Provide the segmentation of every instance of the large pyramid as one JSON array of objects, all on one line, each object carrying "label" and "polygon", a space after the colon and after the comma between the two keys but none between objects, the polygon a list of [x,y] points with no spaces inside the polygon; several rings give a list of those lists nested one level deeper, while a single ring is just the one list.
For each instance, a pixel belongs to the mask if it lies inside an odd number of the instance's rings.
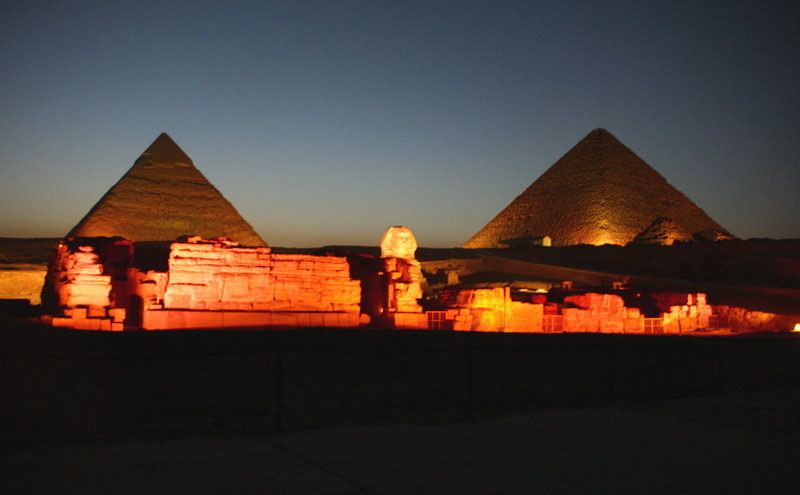
[{"label": "large pyramid", "polygon": [[267,246],[264,241],[223,196],[194,165],[192,161],[166,133],[162,133],[142,154],[122,178],[100,199],[83,219],[68,233],[67,237],[107,237],[118,236],[135,241],[170,241],[184,235],[199,235],[205,238],[223,236],[247,246]]},{"label": "large pyramid", "polygon": [[554,246],[583,244],[627,244],[657,221],[668,220],[678,228],[691,236],[702,232],[704,238],[718,234],[727,235],[726,231],[662,176],[606,130],[597,129],[590,132],[482,229],[464,244],[464,248],[484,248],[497,247],[501,242],[549,235]]}]

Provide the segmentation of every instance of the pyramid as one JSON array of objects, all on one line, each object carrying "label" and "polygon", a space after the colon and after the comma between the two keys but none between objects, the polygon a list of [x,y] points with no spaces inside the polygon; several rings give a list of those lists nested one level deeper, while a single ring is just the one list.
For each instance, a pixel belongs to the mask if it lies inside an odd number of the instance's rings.
[{"label": "pyramid", "polygon": [[585,244],[611,244],[626,245],[660,218],[670,219],[676,229],[690,235],[703,231],[727,232],[662,176],[606,130],[597,129],[590,132],[482,229],[464,244],[465,248],[495,248],[499,243],[526,237],[551,236],[553,246]]},{"label": "pyramid", "polygon": [[183,235],[199,235],[205,238],[223,236],[246,246],[267,246],[264,241],[223,196],[194,165],[192,161],[166,133],[162,133],[142,154],[120,180],[100,199],[83,219],[68,233],[66,237],[109,237],[118,236],[135,241],[172,241]]}]

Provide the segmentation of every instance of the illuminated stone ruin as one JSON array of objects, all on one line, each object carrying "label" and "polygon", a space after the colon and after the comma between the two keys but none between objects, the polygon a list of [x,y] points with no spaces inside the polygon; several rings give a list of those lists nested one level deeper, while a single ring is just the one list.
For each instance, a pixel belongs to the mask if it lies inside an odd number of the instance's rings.
[{"label": "illuminated stone ruin", "polygon": [[417,242],[411,230],[403,226],[394,226],[387,229],[380,242],[383,280],[383,310],[382,319],[387,325],[397,328],[425,328],[427,320],[419,303],[423,296],[421,284],[423,277],[420,264],[415,258]]},{"label": "illuminated stone ruin", "polygon": [[[207,240],[192,236],[185,242],[176,242],[169,245],[165,269],[149,269],[135,266],[136,244],[129,241],[109,239],[81,239],[62,242],[54,255],[43,296],[48,302],[53,325],[75,328],[121,330],[123,319],[128,326],[150,330],[161,329],[247,327],[357,327],[370,321],[360,314],[361,290],[359,280],[351,280],[348,261],[344,257],[272,253],[269,248],[247,248],[225,239]],[[119,256],[119,247],[126,248],[127,256]]]},{"label": "illuminated stone ruin", "polygon": [[[126,314],[125,308],[113,305],[113,268],[110,262],[107,269],[96,252],[97,243],[87,244],[72,244],[65,242],[60,242],[51,257],[42,295],[43,306],[53,314],[58,315],[50,320],[54,326],[66,326],[78,329],[93,330],[122,330]],[[130,243],[126,241],[111,241],[114,243],[106,246],[106,252],[121,251],[130,253]]]},{"label": "illuminated stone ruin", "polygon": [[266,246],[265,242],[224,197],[194,165],[192,161],[166,133],[162,133],[142,154],[118,182],[96,203],[85,217],[68,233],[67,237],[120,237],[133,241],[171,241],[185,235],[198,235],[208,238],[223,236],[247,246]]},{"label": "illuminated stone ruin", "polygon": [[467,331],[502,332],[530,332],[532,328],[541,331],[543,318],[544,304],[533,304],[512,300],[510,287],[484,288],[444,289],[438,292],[438,302],[447,308],[444,320],[450,322],[448,326],[454,330]]},{"label": "illuminated stone ruin", "polygon": [[604,129],[596,129],[586,136],[545,172],[530,186],[476,234],[464,244],[464,248],[493,248],[501,245],[515,245],[517,240],[549,236],[554,246],[577,245],[628,244],[639,235],[648,242],[670,243],[682,240],[719,240],[732,237],[687,197],[671,185],[656,171]]},{"label": "illuminated stone ruin", "polygon": [[716,328],[719,324],[712,314],[712,308],[705,303],[705,294],[669,294],[670,301],[679,303],[654,317],[645,317],[639,308],[625,306],[623,299],[619,295],[588,292],[566,296],[561,303],[549,303],[545,294],[537,294],[524,300],[514,300],[510,287],[480,288],[451,287],[439,290],[438,301],[445,308],[438,320],[442,322],[439,328],[467,331],[506,332],[521,332],[634,333],[671,334],[690,333],[700,329]]},{"label": "illuminated stone ruin", "polygon": [[41,298],[52,325],[87,330],[224,328],[371,327],[493,332],[562,332],[686,334],[726,327],[738,332],[789,329],[796,324],[796,317],[707,304],[706,294],[658,292],[633,298],[633,305],[626,306],[618,281],[607,293],[576,289],[565,281],[547,291],[527,292],[512,288],[504,281],[477,287],[457,284],[441,287],[432,299],[423,300],[423,273],[415,257],[416,241],[407,227],[391,227],[381,240],[381,259],[366,255],[326,256],[274,253],[269,247],[243,247],[223,237],[208,241],[197,236],[170,243],[138,243],[116,238],[80,238],[61,241],[52,254]]}]

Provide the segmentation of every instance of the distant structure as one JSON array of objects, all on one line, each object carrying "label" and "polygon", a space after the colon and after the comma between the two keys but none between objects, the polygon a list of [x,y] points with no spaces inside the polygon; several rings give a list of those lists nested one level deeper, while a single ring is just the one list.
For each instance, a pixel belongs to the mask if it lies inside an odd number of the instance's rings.
[{"label": "distant structure", "polygon": [[595,129],[580,141],[482,229],[464,244],[464,248],[488,248],[518,245],[517,240],[549,236],[554,246],[585,244],[597,245],[608,244],[625,245],[635,240],[648,243],[671,244],[675,241],[726,239],[732,236],[662,176],[605,129]]},{"label": "distant structure", "polygon": [[192,161],[166,133],[162,133],[142,154],[120,180],[100,199],[83,219],[68,233],[66,237],[121,237],[133,241],[172,241],[182,236],[201,236],[205,238],[225,237],[246,246],[268,246],[265,242],[236,210],[194,165]]}]

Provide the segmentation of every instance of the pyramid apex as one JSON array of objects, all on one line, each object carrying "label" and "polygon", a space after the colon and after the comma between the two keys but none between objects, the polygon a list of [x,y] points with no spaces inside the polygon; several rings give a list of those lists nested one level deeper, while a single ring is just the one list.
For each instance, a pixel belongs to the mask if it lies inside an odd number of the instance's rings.
[{"label": "pyramid apex", "polygon": [[617,140],[615,136],[605,128],[596,128],[588,133],[584,139],[589,138],[611,138]]},{"label": "pyramid apex", "polygon": [[150,145],[142,154],[137,161],[145,160],[147,165],[176,166],[192,166],[192,160],[188,156],[166,132],[162,132]]}]

